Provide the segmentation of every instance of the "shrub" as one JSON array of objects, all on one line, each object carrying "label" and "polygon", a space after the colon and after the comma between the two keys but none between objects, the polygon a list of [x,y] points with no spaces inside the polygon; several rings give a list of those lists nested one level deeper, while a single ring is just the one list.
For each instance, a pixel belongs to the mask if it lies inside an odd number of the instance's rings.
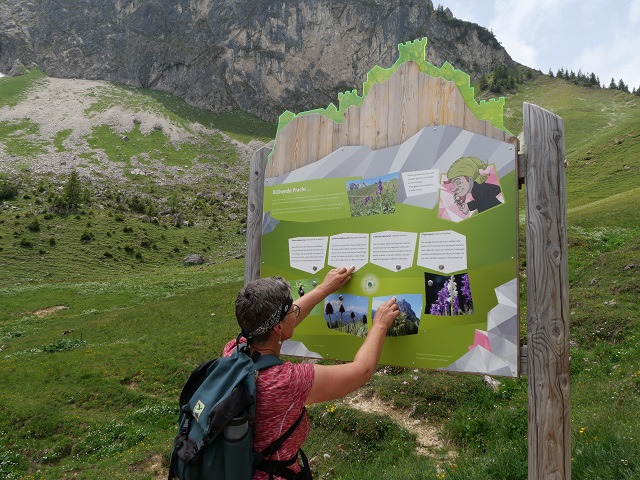
[{"label": "shrub", "polygon": [[33,242],[28,239],[29,238],[23,237],[22,237],[19,243],[20,246],[24,248],[32,248],[33,246]]},{"label": "shrub", "polygon": [[0,182],[0,200],[10,200],[17,196],[19,189],[18,185],[7,179],[2,179]]},{"label": "shrub", "polygon": [[86,341],[78,339],[59,339],[53,343],[42,347],[42,351],[51,353],[70,350],[86,345]]},{"label": "shrub", "polygon": [[95,239],[95,236],[91,230],[85,229],[82,233],[80,238],[81,242],[86,243],[91,241]]},{"label": "shrub", "polygon": [[146,205],[147,207],[147,202],[142,198],[137,195],[135,195],[130,199],[128,200],[128,204],[130,209],[138,213],[145,213]]},{"label": "shrub", "polygon": [[37,217],[34,217],[30,224],[27,226],[28,230],[32,231],[33,232],[39,232],[41,228],[38,220]]}]

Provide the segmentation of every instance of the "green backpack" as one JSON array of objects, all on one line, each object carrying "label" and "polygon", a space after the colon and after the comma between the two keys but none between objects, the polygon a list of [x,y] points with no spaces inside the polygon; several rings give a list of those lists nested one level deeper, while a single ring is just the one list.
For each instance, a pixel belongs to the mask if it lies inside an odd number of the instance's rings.
[{"label": "green backpack", "polygon": [[304,465],[299,474],[286,467],[296,463],[298,455],[287,461],[273,461],[265,459],[275,453],[295,430],[303,419],[305,410],[284,434],[263,451],[255,452],[253,448],[256,387],[255,380],[258,371],[283,363],[277,356],[254,353],[254,358],[249,356],[247,344],[239,344],[230,356],[213,359],[197,367],[191,374],[180,395],[179,429],[174,441],[170,465],[169,480],[250,480],[256,470],[266,471],[272,479],[274,475],[290,480],[312,479],[306,456],[299,450]]}]

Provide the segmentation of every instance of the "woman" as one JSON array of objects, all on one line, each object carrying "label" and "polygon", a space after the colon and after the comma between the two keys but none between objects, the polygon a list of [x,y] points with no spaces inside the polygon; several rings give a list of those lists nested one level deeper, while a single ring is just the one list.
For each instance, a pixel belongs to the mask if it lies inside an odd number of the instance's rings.
[{"label": "woman", "polygon": [[[338,365],[296,364],[289,362],[262,370],[256,380],[257,393],[254,450],[261,451],[282,435],[300,417],[305,405],[337,399],[351,393],[370,379],[379,359],[387,330],[399,313],[394,297],[378,308],[366,338],[352,362]],[[271,277],[257,280],[246,285],[240,292],[236,300],[236,317],[244,336],[248,341],[251,353],[256,352],[279,355],[282,342],[291,338],[295,327],[311,312],[312,308],[330,294],[342,288],[350,279],[355,267],[342,267],[329,272],[322,283],[293,303],[290,292],[290,285],[281,277]],[[308,415],[304,414],[302,422],[270,460],[283,461],[294,460],[288,468],[299,473],[301,469],[297,460],[297,453],[309,433],[310,425]],[[225,346],[224,356],[230,355],[237,343],[234,339]],[[270,478],[266,472],[257,471],[252,480],[265,480]]]}]

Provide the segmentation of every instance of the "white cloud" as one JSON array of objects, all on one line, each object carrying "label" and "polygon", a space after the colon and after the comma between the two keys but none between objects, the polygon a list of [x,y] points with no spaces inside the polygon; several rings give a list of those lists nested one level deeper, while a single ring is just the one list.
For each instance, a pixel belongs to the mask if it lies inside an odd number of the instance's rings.
[{"label": "white cloud", "polygon": [[559,47],[557,37],[549,33],[558,27],[559,19],[563,18],[563,11],[576,0],[523,0],[519,1],[509,0],[494,0],[494,16],[490,23],[490,27],[510,55],[518,62],[531,67],[543,69],[544,65],[539,64],[545,60],[541,58],[547,49]]},{"label": "white cloud", "polygon": [[640,37],[633,32],[620,29],[616,33],[612,33],[613,37],[611,41],[605,44],[583,49],[574,61],[574,65],[580,65],[583,70],[596,73],[600,78],[601,84],[608,86],[612,78],[617,82],[622,78],[631,89],[640,87],[640,57],[629,53],[640,51]]},{"label": "white cloud", "polygon": [[594,73],[599,76],[602,84],[608,86],[612,78],[617,82],[621,79],[625,81],[631,89],[640,87],[640,56],[633,54],[640,49],[640,37],[637,33],[637,27],[633,24],[640,22],[640,0],[632,0],[629,4],[628,12],[620,11],[618,16],[612,15],[607,22],[602,22],[600,25],[603,30],[599,38],[595,39],[591,45],[586,46],[578,52],[572,64],[574,69],[581,68],[585,71]]},{"label": "white cloud", "polygon": [[631,0],[631,3],[629,9],[629,22],[632,24],[636,23],[640,23],[640,0]]},{"label": "white cloud", "polygon": [[618,81],[621,77],[631,88],[640,86],[640,56],[634,54],[640,50],[640,0],[617,0],[611,3],[600,0],[438,0],[433,0],[435,5],[440,3],[451,9],[455,17],[476,23],[491,30],[502,45],[515,61],[546,73],[551,69],[555,73],[559,68],[596,74],[607,87],[612,77]]}]

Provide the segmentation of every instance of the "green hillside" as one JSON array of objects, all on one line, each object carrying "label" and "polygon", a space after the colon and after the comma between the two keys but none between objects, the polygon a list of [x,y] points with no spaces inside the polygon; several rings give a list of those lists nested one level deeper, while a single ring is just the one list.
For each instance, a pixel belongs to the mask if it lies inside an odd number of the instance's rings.
[{"label": "green hillside", "polygon": [[[248,154],[273,136],[276,127],[239,112],[219,116],[197,110],[170,96],[121,86],[88,87],[80,118],[91,121],[85,137],[77,136],[71,123],[50,134],[36,121],[37,111],[0,122],[0,353],[0,479],[166,479],[167,456],[175,430],[177,395],[191,368],[216,354],[237,331],[232,302],[242,285]],[[640,346],[640,239],[640,215],[635,210],[640,172],[640,97],[619,91],[581,87],[561,79],[537,76],[506,96],[506,127],[516,135],[522,128],[522,102],[534,103],[563,117],[566,133],[571,335],[572,478],[624,480],[640,478]],[[305,448],[312,460],[315,478],[348,479],[414,479],[523,480],[527,478],[527,379],[500,379],[501,385],[490,389],[481,377],[382,367],[353,404],[334,402],[311,407],[312,431]],[[40,72],[0,80],[0,110],[22,105],[49,82]],[[116,104],[118,114],[139,118],[125,132],[98,120]],[[76,167],[80,189],[73,191],[69,164],[76,147],[82,156]],[[59,174],[40,174],[38,168],[44,162],[58,162]],[[365,412],[362,406],[375,400],[383,404],[385,413]],[[188,267],[182,260],[189,254],[203,255],[203,264]],[[526,266],[522,260],[522,294],[526,291]],[[145,156],[146,150],[163,154]]]},{"label": "green hillside", "polygon": [[567,197],[569,218],[572,223],[587,226],[633,227],[638,225],[638,217],[632,202],[640,193],[638,181],[640,173],[640,96],[616,90],[581,87],[562,79],[539,76],[524,85],[518,93],[508,97],[505,124],[514,134],[522,131],[522,102],[533,103],[562,117],[565,127],[565,138],[567,165]]}]

